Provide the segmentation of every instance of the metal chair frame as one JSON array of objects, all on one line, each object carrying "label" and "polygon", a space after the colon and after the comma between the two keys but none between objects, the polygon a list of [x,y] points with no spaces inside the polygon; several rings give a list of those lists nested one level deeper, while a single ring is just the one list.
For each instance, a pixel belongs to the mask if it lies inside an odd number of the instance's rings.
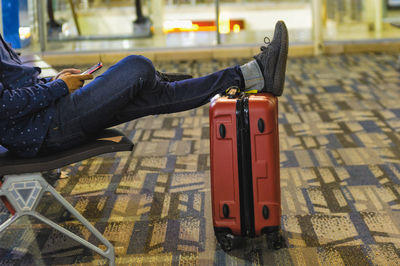
[{"label": "metal chair frame", "polygon": [[[115,265],[115,254],[113,245],[85,218],[65,199],[46,181],[41,172],[57,168],[98,155],[109,152],[124,151],[128,151],[133,149],[133,144],[120,133],[115,130],[107,130],[105,136],[112,137],[121,137],[123,143],[110,143],[110,141],[104,141],[103,135],[90,144],[91,152],[82,152],[73,162],[74,152],[69,152],[64,156],[57,156],[53,161],[47,162],[44,160],[25,164],[27,169],[18,170],[16,174],[9,173],[18,169],[18,165],[24,166],[23,162],[18,162],[15,167],[10,159],[6,161],[8,165],[2,167],[0,159],[0,173],[3,169],[7,174],[0,174],[0,194],[0,198],[11,213],[11,217],[0,225],[0,233],[4,231],[22,216],[30,216],[37,219],[95,252],[108,259],[110,265]],[[57,224],[41,214],[36,210],[43,196],[47,191],[80,222],[106,247],[105,251],[79,236]],[[35,168],[35,172],[25,172]],[[27,162],[31,162],[28,158]]]}]

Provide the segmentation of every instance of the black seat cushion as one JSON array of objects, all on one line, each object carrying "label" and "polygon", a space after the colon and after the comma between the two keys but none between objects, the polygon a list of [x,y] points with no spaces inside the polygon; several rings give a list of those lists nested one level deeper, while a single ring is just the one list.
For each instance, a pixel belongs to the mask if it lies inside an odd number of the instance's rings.
[{"label": "black seat cushion", "polygon": [[122,151],[131,151],[133,148],[133,143],[120,132],[114,129],[106,129],[95,138],[90,140],[84,144],[68,150],[41,157],[25,158],[19,158],[14,156],[5,149],[0,146],[0,177],[5,175],[14,174],[21,174],[26,173],[41,172],[55,169],[93,157],[99,155],[106,153]]}]

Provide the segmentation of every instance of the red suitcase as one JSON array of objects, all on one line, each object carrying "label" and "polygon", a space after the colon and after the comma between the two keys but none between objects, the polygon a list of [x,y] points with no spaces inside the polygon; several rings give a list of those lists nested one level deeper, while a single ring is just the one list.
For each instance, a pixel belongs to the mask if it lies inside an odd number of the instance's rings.
[{"label": "red suitcase", "polygon": [[279,233],[281,216],[280,183],[279,150],[278,119],[278,102],[276,97],[268,93],[252,94],[243,94],[224,96],[211,102],[209,115],[210,119],[210,150],[212,205],[214,230],[218,241],[223,249],[228,251],[234,248],[239,242],[240,237],[255,237],[266,233],[269,247],[280,248],[282,240]]}]

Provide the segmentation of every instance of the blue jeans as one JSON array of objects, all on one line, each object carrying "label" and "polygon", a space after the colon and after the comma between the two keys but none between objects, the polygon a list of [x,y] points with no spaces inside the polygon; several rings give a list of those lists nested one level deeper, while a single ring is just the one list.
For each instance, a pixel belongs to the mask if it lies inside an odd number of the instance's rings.
[{"label": "blue jeans", "polygon": [[94,80],[73,93],[62,98],[56,102],[56,114],[50,125],[49,130],[41,149],[40,154],[46,154],[71,148],[80,144],[104,129],[142,117],[150,115],[171,113],[183,111],[198,107],[208,102],[214,95],[224,92],[229,86],[237,86],[244,89],[244,79],[239,66],[228,68],[203,77],[174,82],[161,81],[151,61],[143,56],[131,55],[120,61]]}]

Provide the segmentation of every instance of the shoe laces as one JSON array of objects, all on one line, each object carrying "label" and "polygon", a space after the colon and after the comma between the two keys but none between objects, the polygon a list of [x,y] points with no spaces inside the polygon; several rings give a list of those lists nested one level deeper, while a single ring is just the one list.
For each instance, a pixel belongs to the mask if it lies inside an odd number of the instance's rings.
[{"label": "shoe laces", "polygon": [[264,42],[266,45],[267,46],[262,46],[260,47],[261,51],[265,51],[267,48],[271,43],[270,39],[267,35],[265,38],[264,36]]}]

